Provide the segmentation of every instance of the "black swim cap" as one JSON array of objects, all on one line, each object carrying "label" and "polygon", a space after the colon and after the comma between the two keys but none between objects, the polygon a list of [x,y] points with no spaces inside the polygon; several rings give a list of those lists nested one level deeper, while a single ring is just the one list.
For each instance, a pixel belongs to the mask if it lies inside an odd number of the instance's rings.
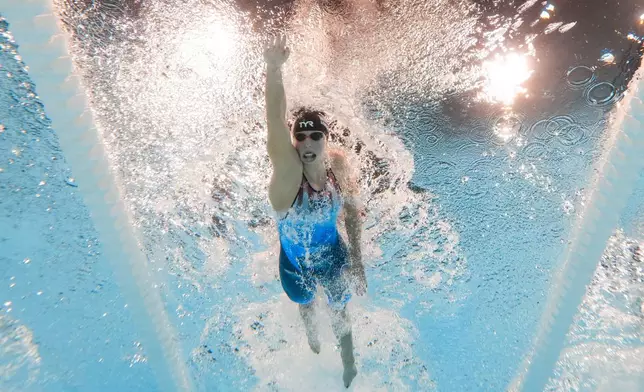
[{"label": "black swim cap", "polygon": [[327,125],[323,118],[323,114],[321,112],[311,111],[307,111],[298,114],[292,126],[291,130],[293,134],[303,131],[320,131],[327,135],[329,134],[328,126]]}]

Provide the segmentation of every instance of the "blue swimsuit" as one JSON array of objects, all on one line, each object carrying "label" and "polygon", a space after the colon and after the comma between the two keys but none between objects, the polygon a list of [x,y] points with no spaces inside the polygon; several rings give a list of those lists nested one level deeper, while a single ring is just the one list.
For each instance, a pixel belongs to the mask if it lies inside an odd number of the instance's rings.
[{"label": "blue swimsuit", "polygon": [[284,216],[278,219],[278,228],[281,248],[280,253],[280,277],[283,289],[292,301],[302,304],[307,304],[314,300],[317,284],[320,283],[326,292],[330,306],[341,310],[351,297],[343,272],[348,266],[348,250],[338,231],[336,223],[343,204],[340,188],[331,170],[327,170],[327,180],[323,189],[317,191],[312,188],[304,175],[299,191],[291,207]]}]

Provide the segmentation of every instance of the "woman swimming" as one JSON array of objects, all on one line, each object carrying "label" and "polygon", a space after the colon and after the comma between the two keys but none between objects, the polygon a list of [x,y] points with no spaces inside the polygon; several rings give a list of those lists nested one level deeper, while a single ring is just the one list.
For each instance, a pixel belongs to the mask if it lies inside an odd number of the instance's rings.
[{"label": "woman swimming", "polygon": [[[318,284],[323,287],[333,314],[333,330],[340,343],[344,385],[348,388],[357,373],[354,356],[351,326],[346,306],[351,296],[351,285],[358,296],[366,292],[367,283],[360,249],[361,227],[358,188],[351,176],[347,158],[342,152],[328,149],[329,130],[322,112],[309,110],[299,110],[289,131],[286,119],[286,100],[282,76],[282,66],[289,57],[289,50],[285,45],[285,38],[281,35],[270,43],[264,53],[267,68],[265,93],[268,136],[267,147],[273,170],[269,188],[269,198],[272,206],[277,213],[280,244],[279,270],[282,286],[288,297],[298,304],[310,347],[315,353],[319,353],[320,347],[315,321],[314,300]],[[337,222],[343,212],[349,247],[338,232]]]}]

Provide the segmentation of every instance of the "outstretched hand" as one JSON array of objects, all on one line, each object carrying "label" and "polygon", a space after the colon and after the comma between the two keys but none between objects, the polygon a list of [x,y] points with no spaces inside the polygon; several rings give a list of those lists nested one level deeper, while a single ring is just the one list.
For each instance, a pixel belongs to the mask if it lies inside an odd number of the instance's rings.
[{"label": "outstretched hand", "polygon": [[269,67],[279,68],[286,62],[290,54],[290,49],[286,47],[286,37],[280,34],[271,39],[265,49],[264,53],[264,57],[265,61]]}]

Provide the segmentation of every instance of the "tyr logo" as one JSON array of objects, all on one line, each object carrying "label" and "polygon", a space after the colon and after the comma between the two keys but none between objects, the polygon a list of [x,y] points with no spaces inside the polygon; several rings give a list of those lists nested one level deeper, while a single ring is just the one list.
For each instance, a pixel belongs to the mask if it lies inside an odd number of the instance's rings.
[{"label": "tyr logo", "polygon": [[301,121],[303,122],[299,122],[300,129],[301,128],[314,127],[314,122],[312,121]]}]

